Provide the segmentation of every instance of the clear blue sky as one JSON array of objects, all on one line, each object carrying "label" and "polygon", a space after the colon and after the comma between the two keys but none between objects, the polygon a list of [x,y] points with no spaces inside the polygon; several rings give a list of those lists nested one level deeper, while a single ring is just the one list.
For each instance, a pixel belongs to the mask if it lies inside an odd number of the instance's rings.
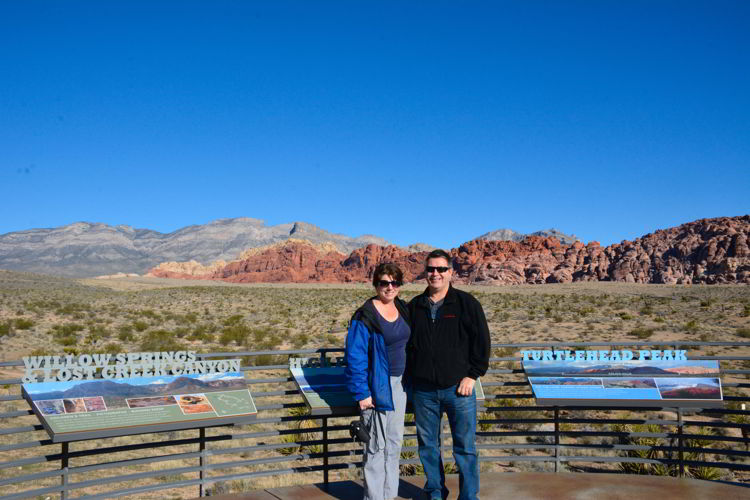
[{"label": "clear blue sky", "polygon": [[450,248],[488,231],[505,227],[524,232],[552,227],[607,244],[704,217],[750,214],[750,1],[345,2],[150,1],[98,2],[5,0],[0,6],[0,233],[86,221],[128,225],[167,232],[220,218],[245,216],[263,219],[269,224],[302,220],[345,235],[376,234],[402,246],[419,241]]}]

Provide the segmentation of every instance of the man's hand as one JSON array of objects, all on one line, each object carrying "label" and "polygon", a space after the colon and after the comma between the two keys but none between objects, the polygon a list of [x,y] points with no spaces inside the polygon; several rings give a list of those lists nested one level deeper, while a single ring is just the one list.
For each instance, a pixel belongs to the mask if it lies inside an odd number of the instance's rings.
[{"label": "man's hand", "polygon": [[459,384],[457,391],[458,395],[463,396],[471,396],[476,380],[472,378],[468,377],[464,377]]},{"label": "man's hand", "polygon": [[372,401],[372,397],[368,397],[368,398],[362,400],[358,402],[359,406],[359,409],[362,411],[370,408],[374,408],[374,405]]}]

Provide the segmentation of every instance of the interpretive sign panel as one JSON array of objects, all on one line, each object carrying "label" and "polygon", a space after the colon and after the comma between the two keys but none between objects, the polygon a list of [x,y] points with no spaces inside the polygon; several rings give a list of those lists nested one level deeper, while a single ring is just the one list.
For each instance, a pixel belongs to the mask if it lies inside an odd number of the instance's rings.
[{"label": "interpretive sign panel", "polygon": [[306,404],[310,409],[312,415],[353,415],[357,412],[356,402],[346,387],[345,364],[343,356],[333,359],[324,358],[321,362],[321,357],[312,357],[310,358],[290,358],[289,363],[290,370],[296,384],[301,393]]},{"label": "interpretive sign panel", "polygon": [[[246,422],[256,418],[257,410],[241,371],[215,371],[208,373],[198,364],[200,373],[184,364],[178,369],[175,364],[166,369],[159,369],[159,375],[133,377],[103,378],[26,383],[22,385],[23,397],[27,400],[54,442],[60,442],[152,432],[213,426]],[[239,369],[239,362],[221,365]],[[70,365],[64,369],[74,370]]]},{"label": "interpretive sign panel", "polygon": [[[343,356],[333,359],[314,357],[312,358],[290,358],[289,364],[290,370],[295,382],[301,393],[306,404],[310,409],[312,415],[352,415],[357,413],[357,404],[346,387],[345,362]],[[478,406],[484,401],[485,397],[481,382],[478,378],[475,389]]]},{"label": "interpretive sign panel", "polygon": [[[698,407],[721,407],[723,398],[718,361],[708,360],[688,360],[684,351],[639,351],[637,358],[631,351],[555,351],[524,351],[523,366],[539,405],[663,406]],[[611,359],[612,353],[616,353],[616,360]],[[602,352],[606,353],[606,359],[602,359]]]}]

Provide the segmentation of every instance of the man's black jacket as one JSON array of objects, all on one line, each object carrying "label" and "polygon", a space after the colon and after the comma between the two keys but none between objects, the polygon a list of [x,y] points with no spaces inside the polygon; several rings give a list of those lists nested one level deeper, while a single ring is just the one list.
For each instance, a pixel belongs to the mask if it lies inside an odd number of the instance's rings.
[{"label": "man's black jacket", "polygon": [[441,388],[446,388],[459,383],[461,379],[468,376],[475,379],[485,374],[489,366],[490,343],[489,328],[480,303],[471,294],[455,289],[451,285],[435,322],[431,318],[427,290],[411,300],[408,306],[411,325],[411,336],[407,346],[407,373],[414,382],[424,381],[434,384]]}]

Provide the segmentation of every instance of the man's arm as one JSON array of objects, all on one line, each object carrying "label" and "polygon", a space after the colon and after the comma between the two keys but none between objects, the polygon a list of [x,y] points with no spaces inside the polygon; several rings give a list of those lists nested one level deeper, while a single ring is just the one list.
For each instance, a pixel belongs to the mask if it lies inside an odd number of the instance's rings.
[{"label": "man's arm", "polygon": [[481,305],[475,298],[472,309],[472,330],[473,336],[470,340],[469,351],[469,377],[475,379],[485,374],[489,366],[489,360],[491,347],[491,343],[488,324]]},{"label": "man's arm", "polygon": [[477,378],[485,374],[489,365],[489,357],[491,345],[488,325],[481,304],[474,298],[469,303],[471,307],[470,317],[471,321],[469,352],[469,365],[468,376],[463,378],[458,385],[457,394],[464,396],[468,396],[472,394]]}]

